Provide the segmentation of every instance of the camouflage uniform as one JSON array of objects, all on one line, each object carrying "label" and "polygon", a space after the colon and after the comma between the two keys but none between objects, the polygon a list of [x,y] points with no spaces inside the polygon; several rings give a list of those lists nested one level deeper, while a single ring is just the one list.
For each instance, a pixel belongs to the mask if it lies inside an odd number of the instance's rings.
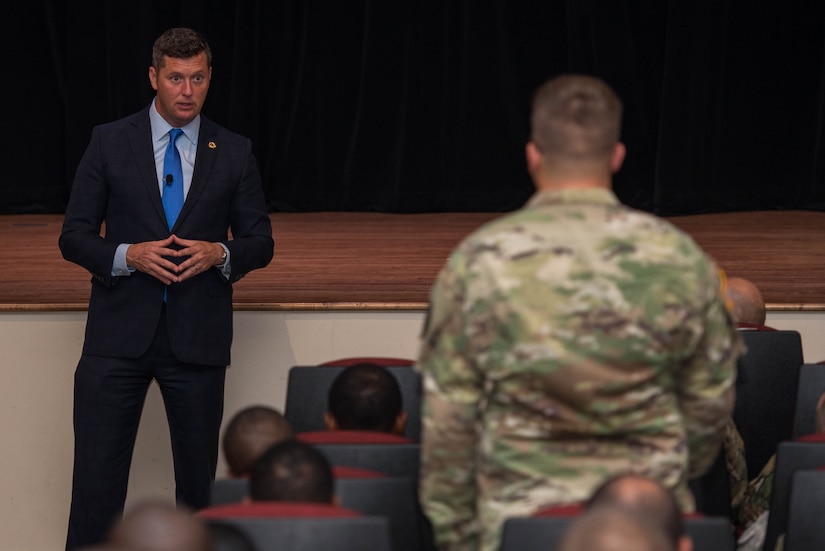
[{"label": "camouflage uniform", "polygon": [[441,549],[497,550],[504,518],[529,514],[541,507],[582,501],[611,473],[629,470],[651,475],[675,490],[682,507],[691,512],[695,504],[685,481],[708,470],[717,455],[733,405],[735,366],[743,344],[721,296],[718,268],[688,236],[665,221],[621,205],[612,192],[603,188],[538,192],[523,209],[485,225],[459,244],[434,284],[417,366],[424,382],[420,497]]},{"label": "camouflage uniform", "polygon": [[745,529],[758,519],[764,512],[769,510],[771,492],[774,478],[776,455],[774,454],[770,458],[759,474],[754,479],[749,482],[743,498],[739,519],[741,527]]},{"label": "camouflage uniform", "polygon": [[729,477],[729,485],[731,497],[731,512],[734,523],[739,531],[743,528],[740,522],[740,516],[748,487],[748,474],[745,453],[745,444],[732,419],[729,419],[726,425],[725,434],[723,442],[723,453],[725,454],[726,466]]}]

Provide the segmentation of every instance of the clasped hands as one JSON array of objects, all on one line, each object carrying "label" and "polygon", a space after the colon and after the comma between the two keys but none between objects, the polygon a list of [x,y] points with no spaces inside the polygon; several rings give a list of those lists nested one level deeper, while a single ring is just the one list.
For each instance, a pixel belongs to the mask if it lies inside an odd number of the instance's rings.
[{"label": "clasped hands", "polygon": [[[166,239],[133,244],[128,247],[126,254],[127,265],[156,278],[167,285],[184,281],[209,269],[219,263],[224,251],[223,247],[218,243],[183,239],[173,234]],[[170,258],[185,258],[182,262],[178,263],[173,262]]]}]

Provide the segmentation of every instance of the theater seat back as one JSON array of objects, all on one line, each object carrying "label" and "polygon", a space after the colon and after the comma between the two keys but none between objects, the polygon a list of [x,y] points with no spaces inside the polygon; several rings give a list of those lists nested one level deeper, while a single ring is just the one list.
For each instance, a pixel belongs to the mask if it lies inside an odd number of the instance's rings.
[{"label": "theater seat back", "polygon": [[347,518],[239,518],[207,519],[207,525],[212,529],[225,525],[230,525],[238,528],[253,542],[257,551],[306,551],[313,550],[336,551],[393,551],[390,536],[389,522],[385,517],[366,516]]},{"label": "theater seat back", "polygon": [[[288,373],[284,414],[296,433],[326,430],[323,415],[327,410],[327,396],[333,381],[345,367],[293,366]],[[404,436],[416,441],[420,441],[421,425],[420,416],[421,384],[419,375],[411,366],[392,366],[386,367],[396,378],[401,389],[404,409],[407,413],[407,422]]]}]

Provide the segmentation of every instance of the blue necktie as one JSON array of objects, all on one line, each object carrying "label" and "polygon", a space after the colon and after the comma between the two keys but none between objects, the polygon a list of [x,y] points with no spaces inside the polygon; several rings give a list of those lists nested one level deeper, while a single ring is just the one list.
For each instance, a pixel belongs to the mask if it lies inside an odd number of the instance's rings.
[{"label": "blue necktie", "polygon": [[169,229],[173,227],[182,207],[184,201],[183,180],[181,158],[175,143],[177,139],[183,132],[182,129],[174,128],[169,131],[170,140],[164,158],[163,175],[164,183],[162,197],[162,202]]}]

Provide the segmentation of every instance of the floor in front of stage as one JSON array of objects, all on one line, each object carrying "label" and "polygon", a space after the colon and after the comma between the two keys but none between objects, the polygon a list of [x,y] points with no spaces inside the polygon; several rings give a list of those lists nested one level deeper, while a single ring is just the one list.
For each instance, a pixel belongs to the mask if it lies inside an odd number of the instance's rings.
[{"label": "floor in front of stage", "polygon": [[[454,213],[398,214],[334,212],[328,213],[271,213],[276,256],[268,267],[254,271],[235,285],[234,302],[237,310],[425,310],[430,287],[450,252],[462,238],[480,225],[503,213]],[[730,275],[748,278],[759,286],[770,310],[825,310],[825,278],[821,272],[825,256],[825,213],[808,211],[763,211],[669,217],[670,221],[689,233]],[[0,277],[0,311],[65,311],[86,309],[90,289],[89,273],[63,259],[57,245],[63,219],[61,215],[0,215],[0,256],[6,263]]]}]

